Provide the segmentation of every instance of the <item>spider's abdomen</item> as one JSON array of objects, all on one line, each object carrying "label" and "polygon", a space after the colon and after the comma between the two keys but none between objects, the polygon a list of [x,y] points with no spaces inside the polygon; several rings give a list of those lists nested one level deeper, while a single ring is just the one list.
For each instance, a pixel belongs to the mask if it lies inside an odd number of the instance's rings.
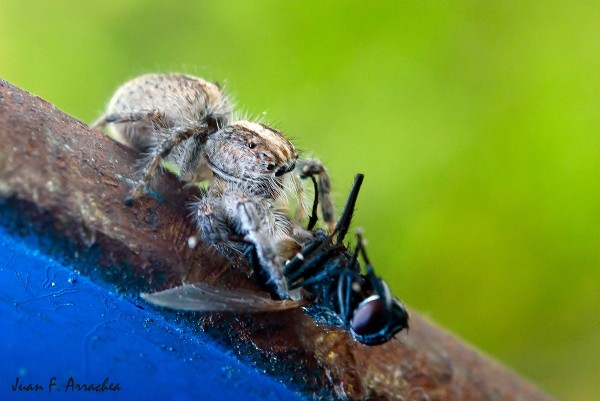
[{"label": "spider's abdomen", "polygon": [[[187,75],[174,73],[152,73],[137,77],[123,84],[115,93],[108,104],[107,115],[146,112],[157,112],[159,125],[164,127],[187,126],[205,122],[217,128],[226,125],[229,121],[231,113],[231,105],[227,97],[218,86],[203,79]],[[155,130],[150,120],[146,118],[139,121],[111,124],[110,129],[117,138],[126,144],[140,151],[144,151],[157,142],[153,135]]]}]

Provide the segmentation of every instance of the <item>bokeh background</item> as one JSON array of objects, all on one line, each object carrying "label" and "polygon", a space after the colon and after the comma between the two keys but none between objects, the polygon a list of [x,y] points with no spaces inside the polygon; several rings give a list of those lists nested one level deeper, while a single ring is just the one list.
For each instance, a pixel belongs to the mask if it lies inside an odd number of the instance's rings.
[{"label": "bokeh background", "polygon": [[365,229],[371,258],[397,295],[411,306],[564,400],[595,400],[600,394],[600,124],[600,2],[452,2],[214,1],[84,1],[4,0],[0,2],[0,76],[56,104],[60,108],[88,123],[98,116],[116,87],[129,78],[150,71],[183,71],[223,83],[236,98],[239,108],[258,116],[266,112],[266,120],[285,131],[305,153],[319,156],[331,170],[339,208],[357,171],[367,174],[354,223]]}]

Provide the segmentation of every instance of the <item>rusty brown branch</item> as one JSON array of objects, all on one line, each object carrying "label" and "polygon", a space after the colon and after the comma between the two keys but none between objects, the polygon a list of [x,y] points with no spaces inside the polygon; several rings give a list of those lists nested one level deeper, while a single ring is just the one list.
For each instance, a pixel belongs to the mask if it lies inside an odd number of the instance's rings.
[{"label": "rusty brown branch", "polygon": [[[231,286],[258,287],[255,283],[237,270],[229,268],[227,262],[206,247],[188,249],[186,239],[195,231],[187,218],[186,202],[193,195],[192,190],[184,190],[172,176],[164,175],[158,200],[146,197],[132,207],[125,206],[123,201],[129,189],[126,178],[134,176],[134,153],[112,141],[100,132],[65,114],[50,104],[4,81],[0,82],[0,209],[18,213],[20,227],[30,227],[40,232],[50,231],[67,240],[75,257],[84,257],[97,250],[94,263],[117,283],[127,282],[122,277],[133,274],[148,288],[164,288],[176,285],[184,278],[188,281],[205,280]],[[215,314],[203,315],[198,322],[219,340],[229,344],[244,358],[250,358],[271,373],[285,378],[306,394],[325,398],[423,400],[551,400],[549,396],[412,311],[410,334],[381,346],[369,347],[357,343],[345,332],[319,326],[299,309],[286,312],[239,317]]]}]

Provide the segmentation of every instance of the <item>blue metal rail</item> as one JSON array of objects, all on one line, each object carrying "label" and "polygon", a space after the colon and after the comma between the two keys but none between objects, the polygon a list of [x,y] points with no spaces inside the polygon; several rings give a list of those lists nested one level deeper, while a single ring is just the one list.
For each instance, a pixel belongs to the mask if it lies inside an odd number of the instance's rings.
[{"label": "blue metal rail", "polygon": [[279,382],[244,364],[186,322],[177,322],[158,311],[142,307],[138,299],[115,293],[108,284],[93,281],[36,249],[35,241],[13,236],[0,227],[0,400],[76,400],[80,399],[127,400],[300,400],[299,396]]}]

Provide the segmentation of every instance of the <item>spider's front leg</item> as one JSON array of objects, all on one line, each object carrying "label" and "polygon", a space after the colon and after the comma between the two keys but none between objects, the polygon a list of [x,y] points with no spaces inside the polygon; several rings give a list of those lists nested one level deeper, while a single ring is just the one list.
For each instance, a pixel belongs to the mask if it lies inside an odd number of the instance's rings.
[{"label": "spider's front leg", "polygon": [[316,212],[317,204],[320,203],[322,218],[326,225],[329,232],[332,232],[335,226],[335,211],[331,193],[331,180],[326,168],[318,159],[300,159],[296,165],[296,170],[302,179],[310,178],[314,184],[315,190],[315,200],[313,204],[313,209],[307,229],[310,231],[314,228],[317,219]]},{"label": "spider's front leg", "polygon": [[269,279],[274,285],[278,295],[282,298],[287,298],[289,294],[288,282],[283,272],[283,268],[288,260],[300,250],[301,246],[290,235],[291,229],[289,221],[285,216],[271,207],[270,203],[259,198],[253,198],[241,193],[230,193],[223,196],[224,205],[238,225],[239,232],[243,234],[245,241],[252,243],[255,247],[260,265],[267,272]]},{"label": "spider's front leg", "polygon": [[[247,248],[247,244],[244,240],[243,236],[236,233],[235,227],[227,223],[228,218],[222,204],[222,200],[219,194],[209,192],[205,192],[201,198],[194,204],[193,215],[198,231],[195,237],[191,237],[188,241],[190,247],[195,247],[198,239],[209,245],[218,252],[228,258],[231,264],[239,268],[246,266],[242,261]],[[252,263],[250,269],[243,269],[243,272],[249,277],[255,272],[251,270],[255,267]]]},{"label": "spider's front leg", "polygon": [[[198,237],[204,242],[209,244],[220,253],[234,261],[243,257],[249,251],[255,252],[257,259],[255,264],[248,256],[247,261],[264,269],[280,297],[285,299],[289,296],[287,280],[283,274],[283,267],[287,260],[291,259],[300,249],[300,245],[289,234],[291,227],[285,216],[271,207],[269,202],[263,199],[249,196],[241,192],[229,188],[225,192],[209,190],[196,204],[194,214],[198,230]],[[250,243],[254,248],[249,248]]]}]

